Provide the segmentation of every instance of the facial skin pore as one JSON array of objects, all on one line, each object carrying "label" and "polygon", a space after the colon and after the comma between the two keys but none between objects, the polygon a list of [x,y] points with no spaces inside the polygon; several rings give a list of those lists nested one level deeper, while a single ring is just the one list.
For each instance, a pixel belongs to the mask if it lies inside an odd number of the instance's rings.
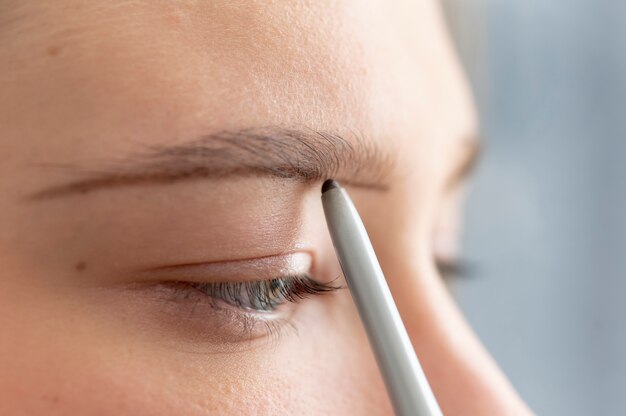
[{"label": "facial skin pore", "polygon": [[[133,1],[0,1],[0,333],[0,414],[391,415],[392,409],[347,289],[312,296],[280,309],[280,319],[256,313],[259,325],[238,319],[241,311],[217,312],[208,302],[190,301],[190,283],[258,281],[305,272],[326,285],[341,274],[325,226],[319,195],[322,181],[331,175],[345,182],[361,214],[425,372],[445,415],[530,414],[466,324],[436,272],[433,240],[443,222],[441,213],[456,212],[446,205],[458,191],[458,173],[474,152],[477,127],[468,91],[444,28],[438,5],[432,1]],[[322,164],[317,151],[324,146],[339,163]],[[241,341],[241,324],[255,327]]]}]

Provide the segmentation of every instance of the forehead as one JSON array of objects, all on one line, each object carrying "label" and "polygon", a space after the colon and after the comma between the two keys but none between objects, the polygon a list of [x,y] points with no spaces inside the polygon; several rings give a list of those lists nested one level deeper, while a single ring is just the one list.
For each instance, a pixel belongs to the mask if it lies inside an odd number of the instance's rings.
[{"label": "forehead", "polygon": [[[129,150],[138,143],[155,143],[187,139],[213,130],[272,124],[303,125],[318,129],[359,131],[375,138],[395,141],[429,135],[432,124],[446,114],[449,125],[470,125],[472,120],[449,124],[450,115],[463,118],[470,110],[459,75],[455,69],[434,2],[426,1],[415,4],[352,1],[229,2],[164,1],[54,2],[34,1],[6,8],[2,13],[1,79],[4,98],[0,113],[3,122],[49,158],[65,160],[112,149]],[[60,143],[72,145],[71,157]],[[42,140],[42,132],[56,140]]]}]

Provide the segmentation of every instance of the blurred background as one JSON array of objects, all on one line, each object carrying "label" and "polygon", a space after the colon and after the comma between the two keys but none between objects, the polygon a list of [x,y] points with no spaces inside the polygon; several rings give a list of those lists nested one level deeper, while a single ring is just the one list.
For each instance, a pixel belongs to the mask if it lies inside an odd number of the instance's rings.
[{"label": "blurred background", "polygon": [[476,97],[481,116],[485,150],[474,177],[466,213],[464,256],[474,272],[456,281],[453,290],[473,327],[528,403],[539,415],[626,415],[626,1],[611,0],[444,0],[444,8]]}]

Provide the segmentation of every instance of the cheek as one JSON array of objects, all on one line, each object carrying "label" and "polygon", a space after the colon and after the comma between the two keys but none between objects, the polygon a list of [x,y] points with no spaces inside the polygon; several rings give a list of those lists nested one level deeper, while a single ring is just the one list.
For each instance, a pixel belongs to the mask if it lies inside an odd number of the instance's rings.
[{"label": "cheek", "polygon": [[131,335],[120,327],[123,323],[111,326],[101,318],[74,304],[64,303],[31,292],[30,296],[14,297],[14,303],[5,297],[0,307],[0,321],[4,332],[12,335],[0,337],[0,367],[3,375],[0,379],[0,414],[164,414],[274,415],[279,414],[315,415],[322,414],[390,414],[389,404],[366,339],[347,295],[333,312],[333,321],[308,322],[298,327],[298,332],[287,335],[265,347],[233,354],[204,354],[166,348]]}]

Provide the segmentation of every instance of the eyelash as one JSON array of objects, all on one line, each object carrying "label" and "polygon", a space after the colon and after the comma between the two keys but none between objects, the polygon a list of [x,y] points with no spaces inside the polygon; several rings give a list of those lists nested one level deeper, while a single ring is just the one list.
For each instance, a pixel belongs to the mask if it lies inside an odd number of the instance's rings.
[{"label": "eyelash", "polygon": [[439,273],[444,280],[445,281],[450,281],[458,278],[463,279],[469,277],[473,277],[474,271],[473,264],[468,264],[468,262],[463,259],[441,260],[435,260],[435,265]]},{"label": "eyelash", "polygon": [[157,341],[167,344],[171,342],[178,348],[184,343],[191,348],[206,353],[234,352],[278,342],[287,330],[299,335],[299,325],[310,320],[313,316],[309,313],[325,306],[315,302],[303,304],[302,308],[293,306],[304,299],[316,295],[326,295],[344,288],[338,277],[330,282],[321,282],[306,274],[289,274],[278,278],[249,281],[215,282],[169,279],[128,286],[129,296],[145,305],[146,315],[151,317],[149,322],[157,326],[150,332],[159,334]]},{"label": "eyelash", "polygon": [[212,306],[219,307],[218,302],[223,302],[232,307],[236,307],[247,312],[266,313],[274,312],[277,308],[286,303],[295,303],[309,296],[320,295],[335,291],[341,288],[332,284],[318,282],[306,274],[301,274],[267,280],[242,282],[195,283],[191,282],[184,283],[188,288],[197,290],[207,297]]}]

